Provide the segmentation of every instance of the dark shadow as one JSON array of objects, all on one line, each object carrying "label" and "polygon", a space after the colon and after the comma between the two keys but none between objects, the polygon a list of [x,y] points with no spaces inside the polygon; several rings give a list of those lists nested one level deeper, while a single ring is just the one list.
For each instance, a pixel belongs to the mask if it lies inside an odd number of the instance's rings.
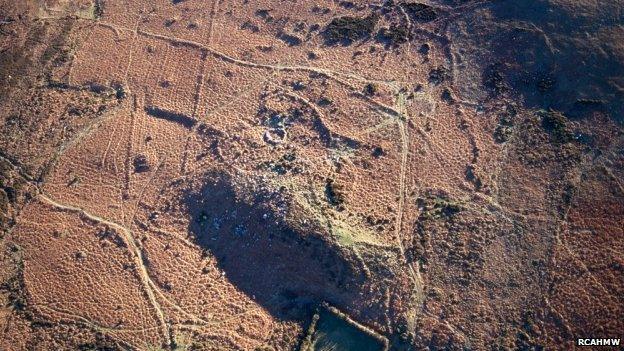
[{"label": "dark shadow", "polygon": [[278,38],[284,42],[289,46],[297,46],[301,45],[302,41],[302,39],[298,37],[284,32],[280,32],[277,36]]},{"label": "dark shadow", "polygon": [[177,123],[189,129],[195,125],[196,121],[192,118],[183,114],[163,109],[153,106],[146,106],[145,109],[146,113],[151,116],[159,119],[163,119],[172,122]]},{"label": "dark shadow", "polygon": [[401,3],[400,5],[413,21],[421,23],[431,22],[438,18],[438,14],[435,8],[429,5],[422,3],[414,2],[412,3]]},{"label": "dark shadow", "polygon": [[379,43],[383,44],[386,50],[397,47],[411,40],[411,34],[408,29],[406,25],[402,24],[398,25],[393,24],[388,27],[382,28],[379,30],[375,36],[375,40]]},{"label": "dark shadow", "polygon": [[268,310],[271,314],[281,319],[294,320],[308,319],[317,305],[323,301],[344,306],[358,296],[361,291],[365,277],[351,261],[350,255],[322,238],[320,228],[307,224],[301,229],[294,228],[283,219],[287,209],[286,201],[278,194],[248,194],[244,199],[238,196],[227,176],[211,174],[207,176],[203,188],[189,194],[185,201],[186,208],[192,219],[189,229],[197,243],[214,255],[229,281]]},{"label": "dark shadow", "polygon": [[337,45],[348,46],[357,41],[370,38],[379,19],[379,14],[373,13],[365,17],[354,17],[350,16],[336,17],[327,25],[322,33],[325,43],[325,45],[332,46]]},{"label": "dark shadow", "polygon": [[560,4],[545,0],[503,1],[491,5],[492,18],[478,23],[480,27],[475,27],[474,37],[481,37],[484,45],[489,46],[494,60],[484,74],[484,83],[498,94],[507,85],[515,92],[521,94],[527,107],[557,110],[572,118],[581,118],[594,111],[608,112],[621,122],[624,111],[624,64],[615,47],[618,39],[611,36],[623,32],[616,29],[624,22],[624,16],[608,9],[607,3],[593,13],[576,11],[574,7],[564,7],[565,3]]}]

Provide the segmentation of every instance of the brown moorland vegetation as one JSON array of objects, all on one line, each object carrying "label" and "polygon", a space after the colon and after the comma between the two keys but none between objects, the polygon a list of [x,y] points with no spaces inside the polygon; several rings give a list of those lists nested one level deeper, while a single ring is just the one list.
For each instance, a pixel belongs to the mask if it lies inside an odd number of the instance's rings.
[{"label": "brown moorland vegetation", "polygon": [[[622,115],[624,58],[621,1],[534,0],[523,2],[467,1],[252,1],[248,0],[0,1],[0,258],[0,350],[291,350],[325,344],[361,332],[393,350],[571,349],[577,337],[619,337],[624,327],[622,257],[624,174]],[[342,322],[348,322],[342,333],[321,334]],[[332,306],[332,314],[318,306]]]}]

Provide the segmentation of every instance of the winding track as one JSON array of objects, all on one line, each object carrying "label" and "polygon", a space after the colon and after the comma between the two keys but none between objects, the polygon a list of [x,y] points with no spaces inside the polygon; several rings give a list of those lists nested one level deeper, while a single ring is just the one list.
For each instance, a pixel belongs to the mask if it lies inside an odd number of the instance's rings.
[{"label": "winding track", "polygon": [[[134,29],[127,28],[98,21],[82,19],[94,23],[98,26],[109,28],[118,34],[122,31],[127,31],[134,34],[133,41],[140,35],[170,42],[175,44],[193,47],[211,55],[225,62],[244,67],[270,70],[274,72],[287,71],[295,71],[312,72],[328,78],[346,87],[354,93],[390,117],[390,120],[395,119],[401,136],[401,160],[399,172],[399,190],[398,211],[395,233],[397,244],[403,257],[405,257],[405,251],[402,239],[402,232],[405,201],[406,174],[409,155],[409,135],[406,126],[407,112],[405,106],[405,97],[403,93],[399,92],[394,106],[390,106],[364,95],[355,87],[344,79],[350,79],[366,83],[382,84],[393,87],[398,83],[408,83],[399,81],[372,79],[348,72],[341,72],[312,66],[269,64],[256,63],[235,58],[219,51],[208,45],[175,37],[158,34],[139,29],[138,21]],[[77,213],[87,218],[113,227],[123,234],[123,239],[132,252],[143,287],[148,298],[155,311],[164,336],[168,343],[172,343],[173,335],[156,295],[163,297],[150,277],[148,271],[143,262],[142,252],[131,231],[125,226],[87,212],[81,208],[59,203],[41,192],[38,197],[43,201],[57,208]],[[418,300],[422,300],[422,279],[419,271],[408,265],[409,273],[417,291]],[[101,123],[95,123],[80,133],[79,137],[75,138],[61,148],[55,157],[58,157],[69,146],[77,142]],[[132,54],[128,61],[125,76],[127,76],[132,60]],[[195,315],[193,320],[202,323],[208,323]],[[200,84],[196,93],[197,100],[201,93],[202,85]],[[184,313],[190,315],[171,302],[166,301]],[[212,26],[209,35],[209,43],[212,36]],[[204,61],[201,74],[205,73]],[[198,113],[195,105],[193,115]],[[213,8],[212,15],[217,11]]]},{"label": "winding track", "polygon": [[42,201],[56,208],[67,211],[76,213],[89,219],[109,226],[120,232],[124,241],[133,254],[135,265],[140,276],[143,288],[157,316],[164,337],[168,344],[171,344],[172,339],[170,330],[165,320],[165,316],[158,301],[155,296],[154,292],[151,288],[153,284],[145,266],[143,257],[137,243],[130,230],[124,226],[101,217],[92,214],[80,208],[62,204],[54,200],[42,193],[37,196]]}]

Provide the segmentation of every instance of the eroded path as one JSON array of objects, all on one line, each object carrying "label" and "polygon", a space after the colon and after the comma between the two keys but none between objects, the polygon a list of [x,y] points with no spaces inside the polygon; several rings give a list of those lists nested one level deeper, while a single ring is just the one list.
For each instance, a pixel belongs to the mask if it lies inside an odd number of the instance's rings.
[{"label": "eroded path", "polygon": [[142,253],[137,243],[130,230],[124,226],[92,214],[80,208],[69,205],[62,204],[41,193],[38,198],[50,205],[58,209],[76,213],[87,218],[109,226],[120,232],[127,246],[135,259],[135,266],[141,279],[143,288],[155,312],[162,330],[163,336],[167,344],[171,343],[172,338],[165,316],[157,299],[153,288],[154,284],[149,276]]}]

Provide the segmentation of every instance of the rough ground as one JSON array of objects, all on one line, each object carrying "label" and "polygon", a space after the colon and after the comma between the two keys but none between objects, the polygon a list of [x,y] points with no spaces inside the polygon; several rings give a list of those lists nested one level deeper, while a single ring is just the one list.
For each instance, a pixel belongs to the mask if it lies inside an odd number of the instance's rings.
[{"label": "rough ground", "polygon": [[509,350],[572,349],[577,337],[620,337],[624,326],[624,117],[624,6],[619,0],[439,1],[244,1],[240,0],[0,1],[0,301],[0,350],[297,350],[303,342],[315,308],[324,301],[390,341],[390,350]]}]

